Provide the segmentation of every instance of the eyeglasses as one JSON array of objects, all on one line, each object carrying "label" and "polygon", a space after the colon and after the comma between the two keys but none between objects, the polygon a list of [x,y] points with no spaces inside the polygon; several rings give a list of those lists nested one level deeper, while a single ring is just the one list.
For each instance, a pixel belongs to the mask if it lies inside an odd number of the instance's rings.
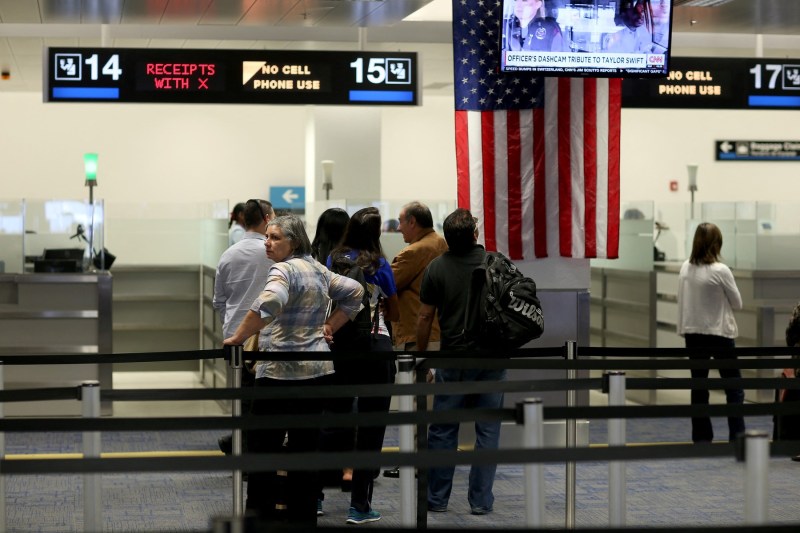
[{"label": "eyeglasses", "polygon": [[247,201],[247,203],[254,202],[258,207],[260,213],[262,217],[262,219],[267,218],[267,216],[264,211],[262,204],[262,200],[255,199],[251,199]]}]

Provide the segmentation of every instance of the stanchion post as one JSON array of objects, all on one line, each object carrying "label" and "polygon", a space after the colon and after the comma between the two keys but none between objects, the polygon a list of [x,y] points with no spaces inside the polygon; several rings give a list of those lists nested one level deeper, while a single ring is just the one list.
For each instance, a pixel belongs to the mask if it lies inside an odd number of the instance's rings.
[{"label": "stanchion post", "polygon": [[745,434],[745,459],[746,463],[745,486],[745,523],[749,525],[765,525],[768,521],[768,504],[769,496],[768,491],[769,461],[769,442],[767,432],[758,430],[748,430]]},{"label": "stanchion post", "polygon": [[[101,473],[86,473],[83,477],[84,481],[83,508],[84,531],[94,532],[103,530],[101,486],[102,482]],[[98,418],[100,414],[100,382],[95,380],[82,381],[81,390],[82,414],[83,418]],[[97,431],[88,431],[83,433],[83,458],[99,458],[101,454],[101,433]]]},{"label": "stanchion post", "polygon": [[[610,461],[609,466],[609,526],[614,527],[623,527],[626,523],[626,464],[621,461]],[[625,371],[612,371],[606,373],[605,377],[608,381],[608,405],[613,406],[625,406],[626,382]],[[626,422],[624,418],[608,419],[608,440],[609,446],[626,446]]]},{"label": "stanchion post", "polygon": [[[416,524],[415,468],[410,466],[399,467],[400,499],[400,525],[404,528],[414,528]],[[413,383],[415,358],[409,354],[402,354],[397,357],[398,365],[397,384],[409,385]],[[402,425],[398,427],[399,439],[399,452],[415,452],[414,425]],[[413,395],[403,395],[398,397],[399,412],[414,412],[414,407]]]},{"label": "stanchion post", "polygon": [[[415,526],[417,531],[427,531],[427,501],[428,479],[428,468],[419,468],[417,472],[417,479],[416,486],[417,494],[416,517],[416,522]],[[416,428],[416,449],[418,454],[422,454],[426,453],[428,449],[427,434],[427,424],[423,423],[417,423]],[[417,395],[415,407],[417,414],[427,410],[427,395]],[[415,369],[416,379],[416,383],[427,383],[427,370],[422,368]]]},{"label": "stanchion post", "polygon": [[[231,387],[235,390],[240,390],[241,386],[243,362],[243,345],[225,346],[228,351],[232,380]],[[243,478],[241,470],[237,469],[233,471],[233,517],[235,518],[243,516],[244,507],[243,486]],[[242,432],[240,428],[235,428],[232,432],[232,455],[237,457],[242,455]],[[236,418],[241,417],[241,399],[237,398],[232,401],[232,416]]]},{"label": "stanchion post", "polygon": [[[576,492],[576,465],[574,461],[569,461],[566,465],[566,496],[565,525],[566,529],[575,529]],[[567,449],[572,449],[576,448],[577,442],[577,422],[575,418],[568,418],[566,421],[566,445]],[[577,360],[577,345],[576,341],[567,341],[566,345],[567,361],[571,362]],[[576,391],[571,385],[567,391],[567,407],[573,407],[576,405]],[[576,379],[577,371],[573,368],[568,368],[567,373],[567,380],[572,383]]]},{"label": "stanchion post", "polygon": [[[6,506],[6,490],[5,477],[0,473],[0,531],[7,531]],[[5,436],[4,432],[0,432],[0,460],[5,459]],[[4,390],[4,370],[3,361],[0,361],[0,390]],[[4,419],[4,403],[0,402],[0,419]]]},{"label": "stanchion post", "polygon": [[217,517],[212,520],[212,526],[211,533],[246,533],[246,525],[243,517]]},{"label": "stanchion post", "polygon": [[[543,469],[541,463],[526,463],[524,467],[526,528],[544,528],[545,520],[545,490]],[[523,402],[523,448],[527,450],[541,449],[543,445],[543,406],[541,398],[528,398]]]}]

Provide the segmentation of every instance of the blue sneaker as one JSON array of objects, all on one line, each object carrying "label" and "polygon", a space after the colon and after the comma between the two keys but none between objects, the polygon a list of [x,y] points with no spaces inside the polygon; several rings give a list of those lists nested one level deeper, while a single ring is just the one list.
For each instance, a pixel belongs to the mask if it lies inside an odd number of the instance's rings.
[{"label": "blue sneaker", "polygon": [[379,512],[372,510],[363,513],[358,511],[354,507],[349,507],[346,523],[351,524],[360,524],[378,521],[381,519],[381,515]]},{"label": "blue sneaker", "polygon": [[319,499],[317,501],[317,510],[316,512],[317,516],[322,516],[324,515],[323,506],[323,501]]}]

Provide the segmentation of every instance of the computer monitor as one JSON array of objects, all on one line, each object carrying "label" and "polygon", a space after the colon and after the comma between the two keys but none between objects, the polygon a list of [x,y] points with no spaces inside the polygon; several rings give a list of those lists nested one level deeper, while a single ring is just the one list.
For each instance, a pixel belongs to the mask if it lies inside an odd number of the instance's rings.
[{"label": "computer monitor", "polygon": [[82,261],[70,259],[38,259],[34,261],[34,272],[39,273],[54,273],[77,272],[82,272]]},{"label": "computer monitor", "polygon": [[82,262],[83,260],[85,251],[81,248],[62,248],[60,249],[45,249],[43,258],[46,260],[72,260]]},{"label": "computer monitor", "polygon": [[668,75],[671,50],[671,32],[673,13],[673,0],[536,0],[530,1],[502,0],[502,25],[500,29],[501,72],[526,72],[536,75],[578,77],[662,78]]}]

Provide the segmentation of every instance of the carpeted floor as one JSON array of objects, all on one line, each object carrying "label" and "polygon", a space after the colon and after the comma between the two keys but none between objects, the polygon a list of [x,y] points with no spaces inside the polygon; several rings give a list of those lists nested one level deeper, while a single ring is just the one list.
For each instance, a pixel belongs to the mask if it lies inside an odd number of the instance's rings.
[{"label": "carpeted floor", "polygon": [[[627,501],[627,524],[634,527],[740,525],[744,518],[744,465],[731,458],[707,460],[648,461],[626,463]],[[104,531],[208,531],[214,516],[231,516],[232,476],[228,473],[161,473],[103,475]],[[8,532],[61,532],[82,531],[82,475],[34,476],[4,475]],[[472,516],[466,498],[468,467],[458,467],[447,513],[428,513],[429,527],[474,528],[519,528],[524,526],[523,469],[519,465],[499,466],[494,491],[496,498],[493,514]],[[103,452],[171,451],[216,451],[220,431],[134,433],[110,432],[102,435]],[[608,524],[608,463],[579,463],[576,467],[576,527],[602,527]],[[769,522],[800,524],[797,503],[800,499],[800,465],[784,457],[770,460],[769,491]],[[80,451],[80,433],[12,433],[5,435],[6,454],[55,453],[75,453]],[[691,424],[685,419],[634,420],[626,421],[628,443],[688,442]],[[545,466],[547,528],[565,527],[565,465]],[[399,524],[399,480],[378,477],[372,506],[384,515],[382,521],[358,527],[378,529]],[[344,526],[350,495],[330,487],[325,494],[325,515],[319,519],[320,526]],[[593,420],[589,427],[590,444],[607,443],[606,423]],[[768,417],[747,418],[747,428],[771,431],[772,423]],[[713,419],[717,441],[728,436],[725,419]],[[397,445],[397,431],[390,427],[384,445]],[[202,414],[215,414],[207,409]]]}]

